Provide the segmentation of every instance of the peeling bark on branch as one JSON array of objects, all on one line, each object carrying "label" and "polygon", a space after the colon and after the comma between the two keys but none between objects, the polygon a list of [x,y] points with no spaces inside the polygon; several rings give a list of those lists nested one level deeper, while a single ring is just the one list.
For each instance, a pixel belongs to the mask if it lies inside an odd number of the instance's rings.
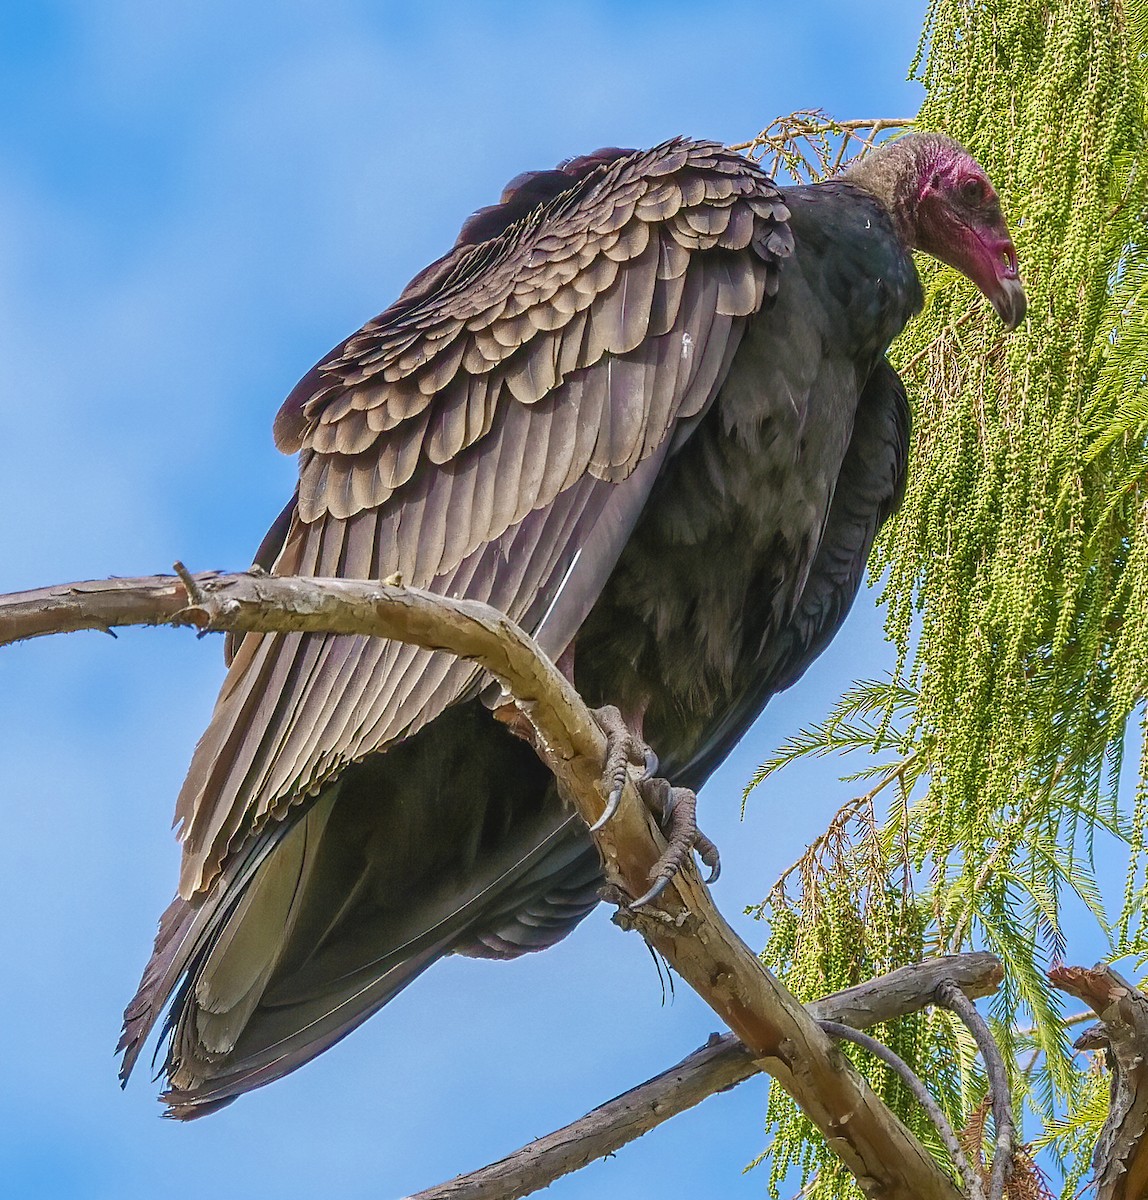
[{"label": "peeling bark on branch", "polygon": [[[538,733],[539,750],[564,793],[590,825],[601,815],[606,800],[601,775],[606,739],[576,692],[527,635],[500,613],[484,605],[372,582],[283,578],[248,573],[87,582],[39,590],[0,599],[0,644],[55,632],[164,623],[235,632],[301,631],[369,634],[448,651],[479,664],[506,687]],[[924,1148],[875,1094],[811,1016],[759,961],[721,916],[690,863],[651,907],[635,912],[620,908],[619,923],[635,927],[732,1029],[761,1065],[795,1099],[872,1200],[959,1200],[960,1191]],[[641,895],[665,843],[630,782],[616,816],[595,837],[609,881],[621,897]]]},{"label": "peeling bark on branch", "polygon": [[1053,985],[1087,1003],[1100,1018],[1100,1025],[1087,1029],[1075,1043],[1079,1049],[1105,1049],[1112,1076],[1111,1110],[1097,1143],[1094,1161],[1097,1200],[1144,1200],[1148,1195],[1148,996],[1102,962],[1090,970],[1082,967],[1057,967],[1048,972]]}]

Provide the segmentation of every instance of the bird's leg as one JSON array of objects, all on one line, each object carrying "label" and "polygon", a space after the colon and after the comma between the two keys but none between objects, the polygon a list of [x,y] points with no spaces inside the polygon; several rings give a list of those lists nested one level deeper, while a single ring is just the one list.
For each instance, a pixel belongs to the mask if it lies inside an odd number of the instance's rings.
[{"label": "bird's leg", "polygon": [[[593,833],[604,827],[616,813],[630,767],[642,768],[636,783],[639,794],[660,825],[668,840],[668,846],[650,871],[651,888],[629,907],[638,908],[654,900],[677,873],[691,850],[695,850],[710,872],[707,883],[714,883],[720,874],[720,856],[713,842],[698,829],[696,822],[696,795],[691,789],[672,786],[666,779],[654,777],[659,765],[657,755],[643,738],[642,730],[647,704],[643,703],[625,715],[611,704],[592,711],[605,736],[607,747],[602,774],[610,789],[603,813],[589,829]],[[514,734],[536,746],[536,738],[530,722],[512,702],[494,708],[494,716]],[[564,677],[574,685],[575,645],[572,641],[554,662]]]},{"label": "bird's leg", "polygon": [[[493,716],[515,736],[525,741],[537,750],[538,744],[536,732],[528,717],[522,711],[514,700],[504,690],[497,701],[493,703],[491,710]],[[574,680],[574,647],[572,642],[559,656],[555,661],[555,665],[568,682],[573,686]]]},{"label": "bird's leg", "polygon": [[[531,745],[537,752],[539,748],[536,730],[526,715],[518,706],[512,697],[503,689],[497,700],[491,704],[491,711],[494,718],[507,728],[510,733]],[[554,664],[567,680],[573,685],[573,643],[562,652]]]},{"label": "bird's leg", "polygon": [[555,665],[564,678],[573,686],[574,682],[574,645],[572,641],[561,653],[555,661]]},{"label": "bird's leg", "polygon": [[643,767],[643,775],[637,782],[638,791],[666,834],[669,844],[649,873],[653,886],[629,907],[637,908],[649,903],[658,896],[677,873],[691,850],[696,850],[705,865],[711,869],[707,883],[715,882],[720,873],[720,857],[714,843],[696,827],[696,795],[691,789],[672,786],[667,779],[653,777],[658,765],[657,756],[641,737],[643,712],[628,722],[615,706],[605,706],[593,712],[606,737],[607,752],[602,774],[611,788],[604,813],[591,828],[592,832],[602,828],[616,812],[630,765]]},{"label": "bird's leg", "polygon": [[650,871],[651,887],[644,895],[631,903],[630,908],[639,908],[657,898],[677,873],[691,850],[696,851],[703,862],[711,871],[705,883],[712,884],[720,875],[720,856],[714,843],[696,826],[696,794],[692,789],[673,786],[664,778],[648,778],[638,783],[638,789],[648,807],[655,815],[668,839],[668,846]]},{"label": "bird's leg", "polygon": [[507,728],[510,733],[537,749],[537,736],[534,728],[530,721],[513,700],[497,704],[491,711],[494,718]]}]

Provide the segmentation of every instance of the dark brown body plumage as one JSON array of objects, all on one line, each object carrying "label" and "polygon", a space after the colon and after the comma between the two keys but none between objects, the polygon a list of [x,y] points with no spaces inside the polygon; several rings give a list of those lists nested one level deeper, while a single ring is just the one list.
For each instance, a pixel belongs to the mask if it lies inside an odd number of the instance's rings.
[{"label": "dark brown body plumage", "polygon": [[[275,425],[280,447],[300,453],[300,491],[262,547],[258,561],[280,573],[384,577],[493,603],[530,629],[554,657],[574,644],[575,683],[590,701],[645,713],[644,733],[672,781],[700,787],[774,692],[792,683],[831,637],[852,602],[875,531],[894,506],[903,476],[909,424],[904,394],[883,353],[921,299],[909,252],[879,200],[846,182],[782,193],[753,165],[713,144],[677,140],[646,152],[610,151],[514,182],[501,204],[472,217],[453,252],[421,275],[393,307],[335,350],[293,392]],[[178,806],[185,851],[182,883],[125,1024],[125,1072],[172,993],[169,1103],[176,1116],[194,1116],[293,1069],[348,1032],[444,952],[511,956],[559,941],[596,903],[598,861],[584,829],[563,809],[539,760],[488,713],[474,668],[441,655],[367,638],[249,635],[237,648],[214,718],[197,751]]]}]

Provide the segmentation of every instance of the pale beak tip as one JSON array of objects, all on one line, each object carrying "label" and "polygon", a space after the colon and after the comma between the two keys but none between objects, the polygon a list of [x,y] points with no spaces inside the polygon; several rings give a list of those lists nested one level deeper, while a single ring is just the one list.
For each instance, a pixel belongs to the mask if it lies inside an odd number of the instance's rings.
[{"label": "pale beak tip", "polygon": [[1006,278],[1001,280],[999,290],[990,298],[997,315],[1008,330],[1015,330],[1025,319],[1028,306],[1027,297],[1023,286],[1018,278]]}]

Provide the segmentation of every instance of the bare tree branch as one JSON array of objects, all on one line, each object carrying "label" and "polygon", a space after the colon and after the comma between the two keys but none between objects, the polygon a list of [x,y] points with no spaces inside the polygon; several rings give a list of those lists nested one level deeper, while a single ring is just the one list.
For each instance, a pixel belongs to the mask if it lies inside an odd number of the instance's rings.
[{"label": "bare tree branch", "polygon": [[963,1150],[942,1109],[919,1078],[902,1058],[891,1049],[868,1035],[838,1022],[821,1020],[820,1025],[832,1038],[851,1042],[878,1058],[893,1070],[912,1094],[928,1116],[961,1176],[969,1200],[984,1200],[983,1184],[980,1175],[971,1170]]},{"label": "bare tree branch", "polygon": [[1000,1050],[987,1023],[970,999],[947,980],[938,987],[936,995],[938,1003],[949,1009],[963,1022],[973,1035],[984,1062],[989,1083],[989,1092],[994,1120],[995,1144],[990,1177],[989,1200],[1002,1200],[1007,1180],[1012,1169],[1015,1149],[1016,1133],[1011,1107],[1011,1091],[1007,1068]]},{"label": "bare tree branch", "polygon": [[800,182],[812,182],[834,174],[847,162],[871,150],[884,134],[912,126],[912,118],[836,120],[819,109],[807,109],[779,117],[751,140],[729,147],[759,161],[771,176],[783,170]]},{"label": "bare tree branch", "polygon": [[[616,1150],[717,1092],[724,1091],[760,1073],[761,1068],[750,1051],[730,1033],[711,1040],[670,1069],[602,1105],[580,1119],[528,1145],[497,1162],[408,1198],[417,1200],[516,1200]],[[833,1021],[859,1029],[905,1016],[931,1003],[937,985],[947,979],[972,998],[993,993],[1003,977],[999,960],[989,953],[975,952],[912,965],[807,1005],[810,1015],[818,1021]]]},{"label": "bare tree branch", "polygon": [[1082,967],[1057,967],[1048,972],[1053,985],[1087,1003],[1099,1017],[1101,1024],[1085,1031],[1075,1044],[1082,1049],[1105,1049],[1112,1076],[1111,1108],[1094,1153],[1094,1169],[1097,1200],[1144,1200],[1148,1195],[1148,996],[1102,962],[1090,970]]},{"label": "bare tree branch", "polygon": [[[601,776],[606,740],[582,700],[535,643],[505,616],[482,604],[439,597],[414,589],[362,581],[282,578],[247,573],[235,575],[199,575],[189,582],[159,577],[72,584],[0,599],[0,643],[53,632],[134,624],[191,624],[203,629],[242,632],[295,631],[358,633],[398,639],[474,661],[502,683],[536,730],[539,750],[563,792],[590,825],[599,818],[606,802]],[[876,1095],[810,1015],[766,969],[719,914],[691,862],[648,909],[617,914],[644,937],[704,999],[805,1112],[872,1200],[958,1200],[961,1192],[920,1143]],[[607,877],[619,898],[643,894],[665,842],[630,781],[616,815],[595,836]],[[188,606],[188,588],[201,594]]]}]

